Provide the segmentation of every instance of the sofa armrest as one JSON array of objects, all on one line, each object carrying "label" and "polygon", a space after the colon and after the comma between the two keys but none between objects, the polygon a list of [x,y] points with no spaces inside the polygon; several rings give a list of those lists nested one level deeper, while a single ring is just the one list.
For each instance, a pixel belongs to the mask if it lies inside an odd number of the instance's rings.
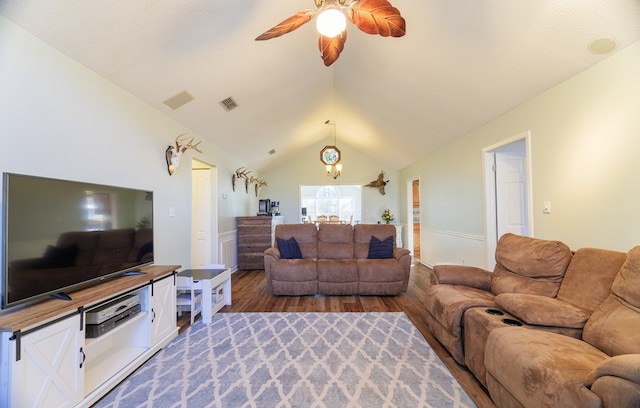
[{"label": "sofa armrest", "polygon": [[393,252],[393,257],[394,259],[399,260],[402,258],[406,256],[410,257],[410,252],[408,249],[404,248],[395,248]]},{"label": "sofa armrest", "polygon": [[435,265],[430,275],[430,281],[431,285],[444,284],[461,285],[475,288],[487,291],[490,291],[491,283],[491,274],[489,271],[476,267],[461,265]]},{"label": "sofa armrest", "polygon": [[282,258],[279,250],[275,247],[268,247],[264,252],[264,260],[265,276],[267,281],[267,285],[272,294],[273,290],[271,276],[271,267],[273,263]]},{"label": "sofa armrest", "polygon": [[598,395],[606,407],[625,407],[640,406],[640,354],[628,354],[611,357],[605,360],[592,371],[589,376],[589,381],[591,385],[591,391]]},{"label": "sofa armrest", "polygon": [[587,312],[561,300],[540,295],[516,293],[504,293],[496,296],[495,301],[498,306],[527,324],[541,326],[582,329],[591,315]]},{"label": "sofa armrest", "polygon": [[594,369],[590,375],[590,379],[593,379],[592,383],[599,378],[606,376],[613,376],[625,379],[635,383],[640,384],[640,354],[628,354],[624,355],[620,355],[608,358],[601,363]]},{"label": "sofa armrest", "polygon": [[402,291],[407,292],[410,275],[411,267],[411,253],[408,249],[404,248],[395,248],[393,252],[393,259],[395,259],[401,267],[404,274],[404,281]]},{"label": "sofa armrest", "polygon": [[265,257],[268,256],[272,257],[277,260],[281,258],[280,251],[275,247],[269,247],[264,251]]},{"label": "sofa armrest", "polygon": [[264,265],[267,279],[270,280],[270,272],[272,263],[282,258],[279,250],[275,247],[270,247],[264,251]]}]

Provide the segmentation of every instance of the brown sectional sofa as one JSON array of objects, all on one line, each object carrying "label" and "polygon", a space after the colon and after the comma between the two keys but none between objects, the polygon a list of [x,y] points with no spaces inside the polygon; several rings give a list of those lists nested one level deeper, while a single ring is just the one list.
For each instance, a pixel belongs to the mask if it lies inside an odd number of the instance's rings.
[{"label": "brown sectional sofa", "polygon": [[[337,224],[321,224],[317,227],[312,224],[282,224],[276,226],[274,245],[265,251],[264,262],[266,276],[269,289],[274,295],[311,295],[315,294],[336,295],[397,295],[407,290],[410,271],[411,259],[409,250],[395,247],[396,230],[393,225],[379,224],[359,224],[354,226]],[[369,250],[372,237],[382,240],[392,237],[391,257],[383,259],[369,259]],[[277,244],[277,239],[290,240],[293,236],[298,244],[302,257],[295,259],[284,259]]]},{"label": "brown sectional sofa", "polygon": [[[427,322],[434,335],[461,365],[465,365],[487,389],[498,407],[640,407],[640,246],[627,253],[585,247],[567,255],[567,246],[557,241],[547,241],[507,234],[501,238],[496,251],[496,267],[493,274],[478,268],[452,265],[435,266],[426,300]],[[493,282],[506,276],[505,269],[523,283],[516,285]],[[529,285],[526,279],[541,280],[545,285]],[[552,276],[558,286],[546,286]],[[512,262],[519,264],[521,268],[515,268]]]}]

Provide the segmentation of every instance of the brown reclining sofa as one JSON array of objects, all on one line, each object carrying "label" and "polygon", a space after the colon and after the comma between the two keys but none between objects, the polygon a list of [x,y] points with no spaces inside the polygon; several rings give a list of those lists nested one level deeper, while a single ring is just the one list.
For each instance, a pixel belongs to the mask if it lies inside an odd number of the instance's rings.
[{"label": "brown reclining sofa", "polygon": [[500,239],[496,251],[496,264],[493,273],[471,266],[439,265],[434,267],[425,300],[427,322],[434,335],[449,351],[457,362],[466,366],[488,390],[497,407],[640,407],[640,246],[626,253],[593,248],[583,248],[573,252],[564,243],[506,234]]},{"label": "brown reclining sofa", "polygon": [[[269,289],[274,295],[312,295],[316,294],[333,295],[397,295],[406,291],[410,274],[411,258],[409,250],[396,247],[396,229],[393,225],[381,224],[358,224],[354,226],[338,224],[321,224],[317,227],[313,224],[282,224],[276,226],[274,245],[265,251],[264,262],[266,276]],[[299,250],[295,257],[282,256],[291,248],[284,248],[292,243],[292,237]]]}]

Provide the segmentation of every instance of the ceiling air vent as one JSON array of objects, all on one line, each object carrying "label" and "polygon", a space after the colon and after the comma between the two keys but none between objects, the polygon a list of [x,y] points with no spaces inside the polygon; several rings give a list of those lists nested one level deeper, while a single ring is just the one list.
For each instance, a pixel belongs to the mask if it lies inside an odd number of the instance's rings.
[{"label": "ceiling air vent", "polygon": [[220,102],[220,105],[227,111],[229,111],[239,106],[238,105],[235,101],[234,101],[232,97],[228,97]]},{"label": "ceiling air vent", "polygon": [[163,103],[172,109],[175,110],[189,102],[195,98],[187,91],[185,90],[163,101]]}]

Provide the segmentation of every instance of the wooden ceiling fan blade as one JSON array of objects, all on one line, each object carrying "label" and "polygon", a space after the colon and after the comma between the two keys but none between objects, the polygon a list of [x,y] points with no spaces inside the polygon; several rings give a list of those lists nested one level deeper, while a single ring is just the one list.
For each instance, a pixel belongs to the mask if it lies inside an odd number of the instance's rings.
[{"label": "wooden ceiling fan blade", "polygon": [[324,63],[327,67],[333,64],[337,60],[344,48],[345,43],[347,39],[347,33],[346,28],[341,34],[336,36],[332,38],[320,35],[318,43],[319,48],[321,52]]},{"label": "wooden ceiling fan blade", "polygon": [[272,39],[291,32],[297,29],[311,20],[318,10],[301,10],[294,15],[284,20],[262,34],[255,39],[257,41]]},{"label": "wooden ceiling fan blade", "polygon": [[357,26],[360,30],[366,33],[375,35],[376,34],[383,36],[400,37],[404,36],[406,32],[406,23],[399,10],[394,7],[386,0],[360,0],[351,4],[354,6],[350,8],[349,17],[352,23]]}]

